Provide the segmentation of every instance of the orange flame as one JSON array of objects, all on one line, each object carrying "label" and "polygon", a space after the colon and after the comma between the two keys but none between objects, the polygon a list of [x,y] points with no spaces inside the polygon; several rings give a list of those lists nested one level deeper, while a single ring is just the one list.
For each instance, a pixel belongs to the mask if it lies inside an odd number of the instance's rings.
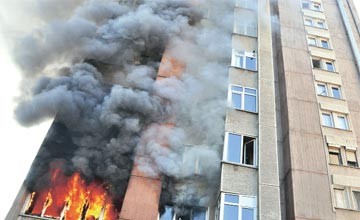
[{"label": "orange flame", "polygon": [[49,187],[41,191],[32,193],[29,204],[27,204],[27,210],[25,213],[38,216],[56,218],[62,220],[89,220],[93,219],[102,220],[116,220],[118,215],[115,206],[112,204],[113,198],[107,194],[103,184],[95,181],[89,184],[86,183],[81,177],[80,173],[75,173],[69,177],[63,174],[59,168],[52,171],[51,183]]}]

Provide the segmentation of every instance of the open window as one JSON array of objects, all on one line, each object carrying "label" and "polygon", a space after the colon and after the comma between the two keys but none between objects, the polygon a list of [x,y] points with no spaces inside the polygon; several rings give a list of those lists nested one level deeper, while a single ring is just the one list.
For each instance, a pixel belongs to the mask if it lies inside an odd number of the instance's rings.
[{"label": "open window", "polygon": [[256,166],[256,139],[252,137],[237,134],[231,133],[227,133],[225,138],[224,161],[225,161],[252,166]]},{"label": "open window", "polygon": [[159,213],[159,220],[206,220],[208,219],[207,214],[207,208],[203,207],[189,207],[188,209],[180,210],[183,212],[179,213],[176,213],[174,208],[171,206],[165,206],[163,211],[161,212],[163,213]]},{"label": "open window", "polygon": [[257,71],[257,56],[255,50],[252,52],[241,51],[237,51],[233,50],[232,62],[232,66],[236,67],[253,71]]},{"label": "open window", "polygon": [[336,207],[341,208],[349,208],[349,201],[347,197],[346,190],[344,189],[336,188],[335,187],[334,192],[336,203]]}]

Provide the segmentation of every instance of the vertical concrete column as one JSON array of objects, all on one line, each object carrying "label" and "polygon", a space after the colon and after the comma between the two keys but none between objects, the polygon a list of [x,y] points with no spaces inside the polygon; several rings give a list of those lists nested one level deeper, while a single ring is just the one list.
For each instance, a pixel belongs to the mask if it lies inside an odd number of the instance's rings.
[{"label": "vertical concrete column", "polygon": [[271,25],[270,4],[269,0],[259,0],[258,17],[258,71],[259,123],[259,148],[258,152],[259,158],[259,169],[258,173],[259,177],[259,220],[277,220],[281,219],[279,174],[278,161],[277,136],[276,119],[275,88],[275,81],[273,63],[272,40]]}]

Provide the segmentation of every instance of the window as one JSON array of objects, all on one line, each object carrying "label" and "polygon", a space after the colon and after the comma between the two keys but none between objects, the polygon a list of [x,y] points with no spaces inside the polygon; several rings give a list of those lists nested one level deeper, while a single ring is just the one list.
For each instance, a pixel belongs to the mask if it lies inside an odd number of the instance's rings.
[{"label": "window", "polygon": [[308,37],[308,45],[315,46],[316,46],[316,38],[310,37]]},{"label": "window", "polygon": [[317,84],[317,94],[319,95],[328,96],[327,88],[325,84]]},{"label": "window", "polygon": [[246,8],[247,9],[256,10],[257,8],[257,1],[249,0],[236,0],[236,7]]},{"label": "window", "polygon": [[312,26],[313,26],[313,23],[311,19],[305,19],[305,25]]},{"label": "window", "polygon": [[343,98],[341,97],[341,93],[340,88],[335,86],[331,86],[332,96],[333,97],[339,99]]},{"label": "window", "polygon": [[325,62],[326,64],[326,70],[333,72],[335,72],[335,70],[333,62]]},{"label": "window", "polygon": [[302,4],[302,8],[305,9],[310,9],[310,3],[306,1],[303,1]]},{"label": "window", "polygon": [[346,155],[347,165],[353,167],[358,167],[358,163],[357,159],[356,152],[355,150],[346,150]]},{"label": "window", "polygon": [[186,220],[184,219],[191,220],[206,220],[207,218],[207,209],[204,207],[189,207],[183,215],[177,214],[172,206],[165,206],[163,211],[164,212],[160,213],[160,217],[159,220]]},{"label": "window", "polygon": [[329,49],[330,48],[328,40],[321,40],[321,47]]},{"label": "window", "polygon": [[321,5],[317,3],[313,3],[313,10],[320,11],[321,11]]},{"label": "window", "polygon": [[358,210],[360,210],[360,192],[358,191],[353,191],[353,195],[356,206],[355,208]]},{"label": "window", "polygon": [[220,219],[223,220],[255,220],[256,218],[256,198],[244,196],[241,196],[233,194],[229,194],[225,193],[226,194],[222,194],[223,208],[222,214]]},{"label": "window", "polygon": [[248,111],[253,112],[257,112],[257,93],[255,89],[249,88],[233,85],[231,85],[231,106],[236,109]]},{"label": "window", "polygon": [[320,28],[325,29],[325,25],[324,21],[317,21],[317,27]]},{"label": "window", "polygon": [[236,134],[230,133],[226,133],[225,144],[224,155],[223,157],[224,161],[232,162],[246,165],[255,166],[256,166],[256,139],[251,137]]},{"label": "window", "polygon": [[344,189],[334,189],[334,191],[336,202],[336,207],[341,208],[347,208],[349,207],[348,203],[349,205],[347,198],[346,193]]},{"label": "window", "polygon": [[331,114],[326,113],[322,113],[322,121],[324,126],[333,127],[334,127],[334,125]]},{"label": "window", "polygon": [[233,51],[232,64],[233,66],[249,70],[256,71],[257,71],[257,60],[255,51],[251,52],[253,53],[243,51],[237,52],[238,51]]},{"label": "window", "polygon": [[337,127],[341,129],[348,130],[349,128],[348,129],[348,125],[347,121],[346,116],[337,116],[338,125]]},{"label": "window", "polygon": [[329,156],[330,164],[340,165],[344,164],[342,162],[341,154],[341,150],[338,148],[329,147]]},{"label": "window", "polygon": [[312,59],[313,67],[314,68],[321,68],[321,63],[319,59]]}]

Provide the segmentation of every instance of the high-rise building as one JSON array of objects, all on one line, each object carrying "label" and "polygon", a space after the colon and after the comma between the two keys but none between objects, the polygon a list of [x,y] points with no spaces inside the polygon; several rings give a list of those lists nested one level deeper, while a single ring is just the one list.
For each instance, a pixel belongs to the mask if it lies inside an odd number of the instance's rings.
[{"label": "high-rise building", "polygon": [[[360,126],[360,21],[352,0],[263,0],[207,1],[192,1],[192,7],[203,11],[202,25],[210,30],[218,20],[223,20],[225,37],[215,43],[224,46],[228,53],[210,62],[228,65],[226,76],[228,85],[227,98],[228,105],[224,107],[222,139],[223,143],[220,147],[220,161],[204,153],[208,148],[200,145],[196,138],[186,143],[178,159],[182,169],[192,171],[188,176],[168,175],[164,172],[151,172],[143,168],[142,162],[152,152],[141,149],[135,154],[122,154],[123,164],[125,177],[115,181],[121,183],[111,196],[113,186],[104,185],[100,175],[88,175],[85,169],[65,168],[60,172],[58,168],[69,161],[79,164],[92,163],[72,154],[82,148],[74,145],[72,133],[61,121],[56,119],[41,149],[33,167],[43,166],[54,170],[40,179],[31,178],[22,187],[6,220],[57,219],[142,220],[146,219],[232,220],[353,220],[360,219],[360,168],[359,164]],[[160,63],[155,81],[179,78],[190,64],[183,60],[196,59],[188,54],[190,58],[179,59],[172,48],[181,49],[168,43],[156,57]],[[178,115],[173,113],[161,123],[167,130],[156,128],[146,134],[156,136],[164,153],[160,159],[165,160],[173,141],[166,138],[177,125]],[[148,61],[153,54],[149,53],[132,62],[141,64]],[[207,173],[212,173],[208,166],[201,166],[210,163],[220,171],[208,178]],[[103,65],[94,60],[85,61],[101,69]],[[31,175],[49,172],[37,169]],[[185,199],[172,195],[180,192]],[[217,33],[210,31],[209,39]],[[76,190],[69,193],[69,185]],[[74,205],[77,210],[69,214]],[[190,41],[196,41],[189,33]],[[112,132],[104,132],[108,138]],[[122,0],[120,4],[130,4]],[[139,1],[129,1],[137,5]],[[210,135],[212,127],[207,127]],[[200,118],[197,124],[206,119]],[[47,161],[50,157],[56,161]],[[194,25],[190,18],[189,24]],[[62,155],[61,160],[56,155]]]}]

